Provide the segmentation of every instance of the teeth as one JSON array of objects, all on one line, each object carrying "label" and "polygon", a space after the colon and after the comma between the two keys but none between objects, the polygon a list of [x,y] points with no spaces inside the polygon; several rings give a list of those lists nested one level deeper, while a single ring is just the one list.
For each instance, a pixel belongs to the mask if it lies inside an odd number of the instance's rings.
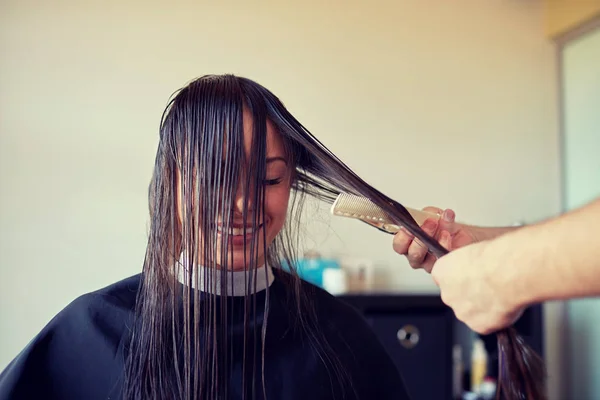
[{"label": "teeth", "polygon": [[[229,232],[230,234],[235,236],[244,234],[244,229],[242,228],[230,228]],[[246,234],[250,234],[253,233],[253,229],[251,228],[246,228]]]},{"label": "teeth", "polygon": [[[238,236],[244,235],[244,228],[235,228],[231,227],[233,228],[229,228],[229,235]],[[252,228],[248,227],[247,227],[245,231],[246,234],[251,234],[255,231]],[[217,228],[219,232],[222,232],[222,228],[220,226]]]}]

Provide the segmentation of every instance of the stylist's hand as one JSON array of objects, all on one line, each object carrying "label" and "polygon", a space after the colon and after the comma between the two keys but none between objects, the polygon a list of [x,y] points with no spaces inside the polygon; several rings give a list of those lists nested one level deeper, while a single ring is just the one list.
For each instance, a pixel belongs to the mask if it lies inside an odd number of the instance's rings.
[{"label": "stylist's hand", "polygon": [[[466,226],[455,222],[455,214],[453,210],[448,209],[444,210],[434,207],[427,207],[422,210],[437,214],[443,216],[439,220],[434,218],[429,218],[420,226],[427,234],[435,238],[439,241],[442,236],[448,234],[450,238],[446,248],[452,250],[471,244],[477,241],[474,233]],[[394,237],[393,243],[393,247],[397,254],[406,255],[410,265],[414,269],[424,269],[430,273],[436,260],[435,257],[428,253],[427,248],[417,239],[405,229],[401,229]]]},{"label": "stylist's hand", "polygon": [[[496,240],[479,242],[453,251],[437,260],[431,272],[432,277],[440,289],[442,301],[453,309],[456,317],[467,325],[473,330],[481,334],[488,334],[513,324],[521,315],[525,306],[518,303],[517,296],[514,292],[517,271],[510,267],[514,262],[508,263],[503,251],[500,251]],[[452,238],[447,234],[443,234],[440,240],[440,244],[445,247],[450,246]]]}]

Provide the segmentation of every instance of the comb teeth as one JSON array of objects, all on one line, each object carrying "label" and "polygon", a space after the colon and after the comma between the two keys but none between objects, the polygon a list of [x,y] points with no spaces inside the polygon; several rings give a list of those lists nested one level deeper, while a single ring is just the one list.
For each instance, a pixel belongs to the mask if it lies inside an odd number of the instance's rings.
[{"label": "comb teeth", "polygon": [[[333,215],[359,219],[386,231],[390,233],[397,232],[400,227],[394,224],[384,210],[367,198],[346,193],[341,193],[332,205],[331,212]],[[441,219],[441,214],[413,209],[405,207],[417,224],[422,225],[429,217],[437,220]]]},{"label": "comb teeth", "polygon": [[382,209],[366,198],[345,193],[341,193],[337,198],[332,206],[331,211],[332,215],[342,216],[380,223],[391,223],[387,215]]}]

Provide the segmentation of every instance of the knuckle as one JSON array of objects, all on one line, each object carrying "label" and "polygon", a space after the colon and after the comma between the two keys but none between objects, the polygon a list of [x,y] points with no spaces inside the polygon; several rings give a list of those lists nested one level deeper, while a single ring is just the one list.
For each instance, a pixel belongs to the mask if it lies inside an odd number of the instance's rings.
[{"label": "knuckle", "polygon": [[438,223],[435,220],[431,219],[426,219],[422,226],[423,231],[424,231],[430,236],[434,234],[437,228]]},{"label": "knuckle", "polygon": [[393,246],[394,251],[402,255],[407,255],[407,250],[408,248],[409,247],[404,244],[400,243],[394,243]]},{"label": "knuckle", "polygon": [[393,241],[394,243],[403,244],[409,243],[411,240],[411,238],[406,232],[400,231],[394,235]]},{"label": "knuckle", "polygon": [[396,234],[398,235],[394,237],[393,242],[394,246],[401,247],[405,246],[408,241],[408,237],[407,239],[406,236],[402,234]]},{"label": "knuckle", "polygon": [[409,252],[408,254],[408,258],[409,262],[411,265],[420,266],[422,263],[423,259],[422,255],[417,252]]},{"label": "knuckle", "polygon": [[433,263],[429,262],[427,262],[423,264],[423,268],[426,272],[431,274],[433,269]]}]

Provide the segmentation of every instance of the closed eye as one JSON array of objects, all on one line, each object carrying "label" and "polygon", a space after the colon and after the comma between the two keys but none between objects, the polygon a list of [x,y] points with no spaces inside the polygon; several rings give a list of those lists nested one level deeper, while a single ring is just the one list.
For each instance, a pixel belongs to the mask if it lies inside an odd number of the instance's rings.
[{"label": "closed eye", "polygon": [[264,181],[265,185],[276,185],[282,182],[282,178],[276,178],[278,179],[274,179],[266,180]]}]

